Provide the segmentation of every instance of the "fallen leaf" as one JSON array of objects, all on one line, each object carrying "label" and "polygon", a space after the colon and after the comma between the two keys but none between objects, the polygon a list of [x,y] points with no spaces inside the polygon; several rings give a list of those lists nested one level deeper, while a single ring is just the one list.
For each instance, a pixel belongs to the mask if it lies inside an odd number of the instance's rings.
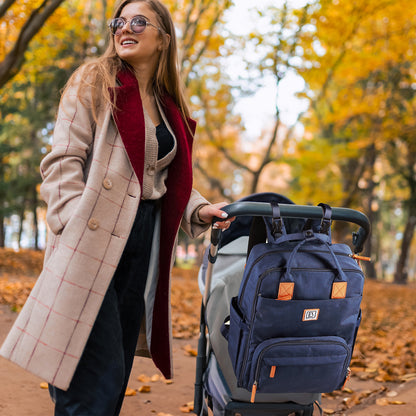
[{"label": "fallen leaf", "polygon": [[144,374],[140,374],[137,379],[139,381],[143,383],[148,383],[150,381],[150,377]]},{"label": "fallen leaf", "polygon": [[144,385],[142,386],[137,390],[141,393],[150,393],[151,391],[151,386],[148,385]]},{"label": "fallen leaf", "polygon": [[125,396],[135,396],[137,394],[136,390],[131,388],[127,387],[125,392]]},{"label": "fallen leaf", "polygon": [[335,413],[335,410],[331,409],[323,409],[324,414],[326,414],[330,415]]},{"label": "fallen leaf", "polygon": [[48,383],[46,382],[41,382],[40,384],[40,388],[44,389],[48,389]]},{"label": "fallen leaf", "polygon": [[387,398],[380,398],[376,400],[376,404],[380,406],[388,406],[389,404],[389,402]]},{"label": "fallen leaf", "polygon": [[156,382],[160,380],[161,376],[158,374],[156,374],[154,375],[150,378],[151,383],[152,382]]},{"label": "fallen leaf", "polygon": [[188,403],[180,407],[180,411],[183,413],[191,413],[193,411],[194,407],[194,402],[188,402]]},{"label": "fallen leaf", "polygon": [[410,380],[416,379],[416,373],[408,373],[410,374],[406,374],[400,377],[400,381],[412,381]]},{"label": "fallen leaf", "polygon": [[395,401],[389,401],[389,404],[394,405],[403,405],[407,403],[402,401],[397,400]]},{"label": "fallen leaf", "polygon": [[185,352],[189,355],[195,357],[197,356],[197,350],[195,350],[195,349],[190,346],[192,345],[186,345],[184,348]]}]

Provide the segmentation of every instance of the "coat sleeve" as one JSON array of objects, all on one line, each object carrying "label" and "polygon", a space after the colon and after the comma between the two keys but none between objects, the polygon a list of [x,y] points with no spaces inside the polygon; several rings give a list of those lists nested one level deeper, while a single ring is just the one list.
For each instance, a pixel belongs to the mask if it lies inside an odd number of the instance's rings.
[{"label": "coat sleeve", "polygon": [[182,220],[181,227],[191,238],[195,238],[205,231],[210,227],[210,224],[203,223],[199,218],[197,214],[199,210],[202,206],[210,204],[199,192],[193,189],[188,203],[185,210]]},{"label": "coat sleeve", "polygon": [[75,79],[62,97],[59,108],[53,136],[52,150],[42,161],[40,167],[43,182],[40,189],[41,196],[48,205],[47,216],[47,222],[53,233],[57,234],[61,233],[74,211],[80,199],[85,187],[85,168],[87,159],[92,147],[94,131],[94,122],[91,110],[88,105],[87,92],[83,91],[84,96],[81,103],[78,95],[79,87],[79,82]]}]

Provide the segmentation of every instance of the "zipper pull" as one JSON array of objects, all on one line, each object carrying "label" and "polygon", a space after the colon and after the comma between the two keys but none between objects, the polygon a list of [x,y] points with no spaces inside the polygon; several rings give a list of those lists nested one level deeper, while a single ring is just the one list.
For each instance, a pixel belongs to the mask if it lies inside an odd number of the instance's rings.
[{"label": "zipper pull", "polygon": [[257,381],[255,381],[252,387],[251,402],[252,403],[254,403],[257,390]]},{"label": "zipper pull", "polygon": [[343,385],[341,389],[341,390],[344,389],[344,388],[346,384],[349,380],[351,375],[351,370],[349,366],[347,369],[347,374]]},{"label": "zipper pull", "polygon": [[358,260],[366,261],[370,262],[371,261],[371,257],[360,256],[360,255],[355,254],[351,254],[350,257],[354,259],[360,261]]}]

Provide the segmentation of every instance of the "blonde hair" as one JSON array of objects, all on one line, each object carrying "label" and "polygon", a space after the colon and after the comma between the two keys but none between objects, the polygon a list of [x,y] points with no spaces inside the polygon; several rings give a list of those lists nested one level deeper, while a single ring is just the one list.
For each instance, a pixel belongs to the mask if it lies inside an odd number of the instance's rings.
[{"label": "blonde hair", "polygon": [[[183,88],[179,73],[177,45],[174,25],[169,10],[158,0],[120,0],[116,6],[113,18],[119,17],[124,7],[130,3],[143,2],[149,5],[157,16],[158,22],[161,29],[159,32],[167,46],[162,49],[158,65],[153,78],[153,90],[161,101],[166,93],[171,97],[177,106],[186,124],[190,114],[189,108],[186,102]],[[109,91],[118,84],[116,78],[119,71],[123,69],[133,70],[128,63],[124,61],[117,55],[113,35],[110,35],[109,45],[103,55],[84,64],[72,75],[67,84],[66,89],[80,78],[78,97],[84,105],[91,106],[94,119],[97,120],[97,111],[102,103],[110,103],[114,111],[116,99],[115,95]],[[84,97],[82,92],[86,86],[92,90],[91,98]]]}]

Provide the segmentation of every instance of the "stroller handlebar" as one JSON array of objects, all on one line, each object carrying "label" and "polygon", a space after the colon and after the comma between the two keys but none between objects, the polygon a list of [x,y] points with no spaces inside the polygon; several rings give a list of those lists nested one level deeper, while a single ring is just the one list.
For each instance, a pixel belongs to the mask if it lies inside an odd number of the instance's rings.
[{"label": "stroller handlebar", "polygon": [[[371,230],[370,222],[367,216],[361,212],[352,209],[332,207],[332,219],[354,223],[360,226],[358,232],[353,234],[353,244],[355,249],[355,253],[359,253],[363,250],[363,246]],[[223,207],[222,210],[228,213],[229,217],[240,216],[272,216],[272,208],[270,203],[262,202],[236,202]],[[297,218],[302,218],[321,219],[323,212],[321,206],[309,206],[289,204],[279,204],[280,212],[282,217]],[[211,238],[212,244],[217,244],[221,235],[221,230],[212,229]],[[215,219],[215,221],[222,221],[225,219]]]}]

